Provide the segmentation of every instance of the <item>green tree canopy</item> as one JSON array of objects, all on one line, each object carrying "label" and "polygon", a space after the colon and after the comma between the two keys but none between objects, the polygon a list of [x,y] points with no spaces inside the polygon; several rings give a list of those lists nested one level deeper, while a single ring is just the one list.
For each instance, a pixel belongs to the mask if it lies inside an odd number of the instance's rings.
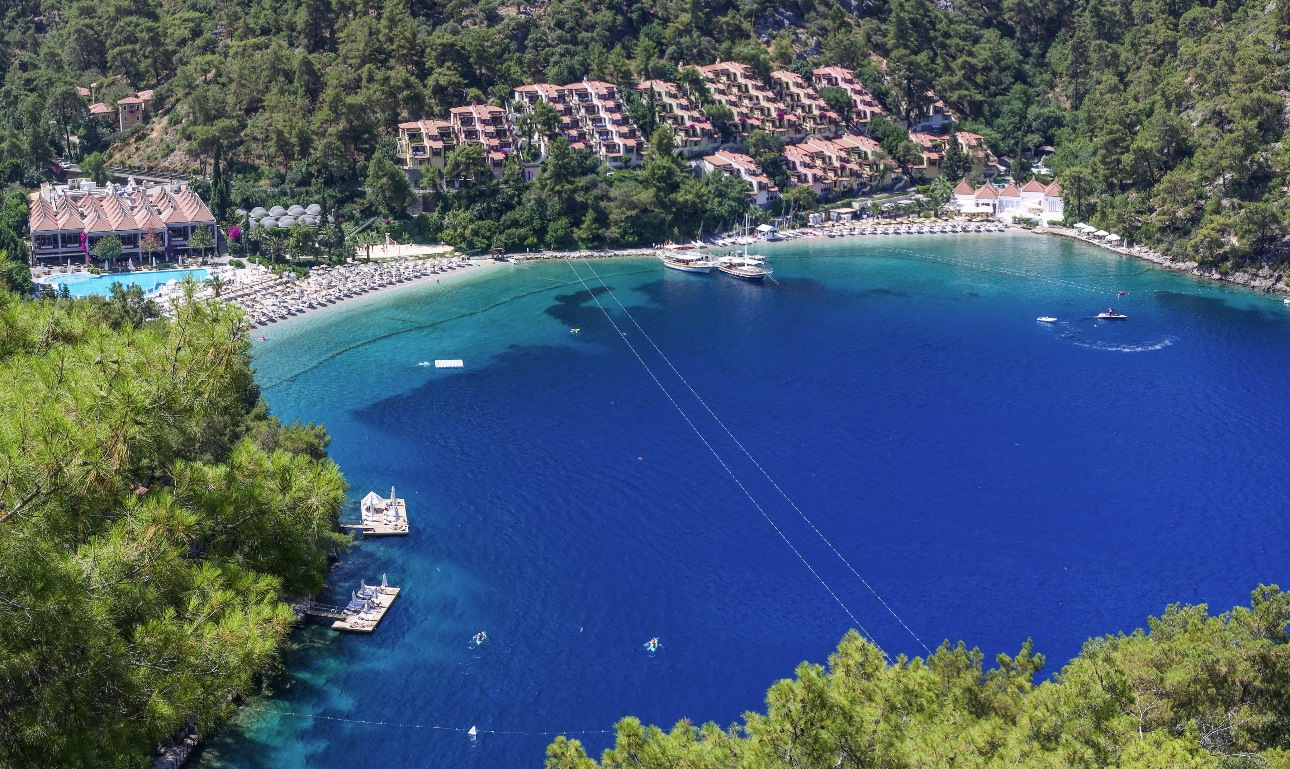
[{"label": "green tree canopy", "polygon": [[684,719],[667,732],[629,717],[617,722],[615,744],[595,763],[578,741],[560,737],[548,747],[546,769],[646,769],[752,767],[767,769],[811,767],[1040,767],[1046,769],[1100,769],[1109,765],[1126,769],[1280,767],[1290,759],[1284,721],[1290,653],[1286,630],[1290,615],[1290,595],[1271,585],[1254,590],[1252,604],[1212,617],[1205,606],[1170,605],[1162,616],[1149,618],[1147,630],[1094,639],[1052,679],[1036,685],[1034,678],[1046,663],[1028,639],[1015,656],[997,655],[994,668],[986,669],[981,651],[946,642],[926,658],[888,660],[876,646],[851,630],[824,666],[803,662],[792,679],[777,681],[767,693],[765,713],[747,713],[742,723],[724,730],[712,722],[698,727]]},{"label": "green tree canopy", "polygon": [[0,764],[8,766],[146,766],[156,745],[190,722],[204,733],[215,727],[274,662],[295,619],[283,599],[308,595],[322,587],[328,555],[347,541],[334,528],[346,486],[334,464],[307,449],[318,441],[311,425],[304,441],[266,415],[252,380],[244,318],[227,304],[181,302],[174,321],[160,320],[137,289],[121,289],[105,300],[20,301],[0,292],[0,368],[7,385],[0,390],[0,703]]}]

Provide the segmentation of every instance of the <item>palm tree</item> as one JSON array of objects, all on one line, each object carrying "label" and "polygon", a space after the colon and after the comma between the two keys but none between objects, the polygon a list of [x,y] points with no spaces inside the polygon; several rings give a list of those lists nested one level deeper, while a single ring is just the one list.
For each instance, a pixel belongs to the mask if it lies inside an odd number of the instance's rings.
[{"label": "palm tree", "polygon": [[351,242],[357,247],[365,249],[366,260],[370,263],[370,257],[371,247],[375,245],[380,245],[384,240],[380,234],[371,230],[363,232],[351,239]]}]

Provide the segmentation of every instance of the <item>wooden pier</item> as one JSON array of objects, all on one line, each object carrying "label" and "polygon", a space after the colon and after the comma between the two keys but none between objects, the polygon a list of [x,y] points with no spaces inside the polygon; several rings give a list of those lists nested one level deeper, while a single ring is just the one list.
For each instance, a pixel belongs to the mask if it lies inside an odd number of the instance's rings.
[{"label": "wooden pier", "polygon": [[360,633],[372,633],[379,624],[394,601],[401,592],[401,587],[378,587],[377,595],[373,602],[373,610],[357,615],[346,616],[341,614],[339,619],[332,624],[332,628],[340,631]]}]

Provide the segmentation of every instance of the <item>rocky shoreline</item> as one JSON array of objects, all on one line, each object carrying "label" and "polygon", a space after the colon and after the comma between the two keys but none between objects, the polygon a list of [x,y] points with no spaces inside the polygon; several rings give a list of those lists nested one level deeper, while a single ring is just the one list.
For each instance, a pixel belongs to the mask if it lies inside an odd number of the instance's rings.
[{"label": "rocky shoreline", "polygon": [[1265,267],[1256,274],[1241,271],[1224,274],[1213,268],[1189,261],[1178,261],[1146,247],[1117,247],[1081,236],[1077,231],[1059,227],[1046,227],[1034,231],[1068,238],[1109,250],[1122,255],[1147,261],[1176,272],[1184,272],[1197,277],[1241,286],[1259,291],[1290,294],[1290,285],[1285,280],[1284,274]]}]

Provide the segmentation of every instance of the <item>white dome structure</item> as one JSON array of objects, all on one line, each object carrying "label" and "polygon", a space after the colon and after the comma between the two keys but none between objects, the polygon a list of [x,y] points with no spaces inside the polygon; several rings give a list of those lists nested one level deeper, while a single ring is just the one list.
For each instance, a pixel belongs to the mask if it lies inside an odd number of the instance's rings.
[{"label": "white dome structure", "polygon": [[294,217],[300,217],[306,213],[305,209],[297,204],[298,205],[293,205],[288,209],[287,213]]},{"label": "white dome structure", "polygon": [[280,228],[285,229],[289,228],[295,224],[296,220],[293,216],[283,216],[278,221],[277,226]]},{"label": "white dome structure", "polygon": [[253,218],[262,218],[268,215],[268,211],[262,207],[254,207],[250,212],[250,216]]},{"label": "white dome structure", "polygon": [[312,204],[307,207],[306,212],[308,214],[315,217],[321,214],[322,210],[321,206],[317,204]]},{"label": "white dome structure", "polygon": [[269,214],[275,217],[280,217],[285,215],[288,213],[287,210],[280,206],[275,206],[270,209]]}]

